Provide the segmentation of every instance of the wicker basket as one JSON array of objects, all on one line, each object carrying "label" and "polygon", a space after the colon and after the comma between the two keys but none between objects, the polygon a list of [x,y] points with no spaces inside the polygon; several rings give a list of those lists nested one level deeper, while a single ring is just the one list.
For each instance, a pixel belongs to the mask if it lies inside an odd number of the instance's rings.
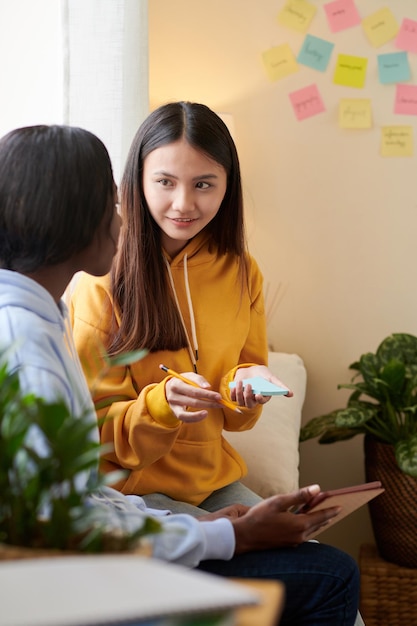
[{"label": "wicker basket", "polygon": [[376,547],[371,544],[365,544],[360,547],[359,563],[361,575],[361,591],[360,610],[366,626],[411,626],[417,624],[417,569],[404,567],[388,562],[380,557]]},{"label": "wicker basket", "polygon": [[365,471],[367,481],[380,480],[386,492],[369,502],[369,510],[376,544],[380,555],[386,560],[403,567],[412,568],[417,568],[417,479],[406,474],[400,470],[395,459],[393,446],[378,441],[366,434],[364,441],[365,459]]}]

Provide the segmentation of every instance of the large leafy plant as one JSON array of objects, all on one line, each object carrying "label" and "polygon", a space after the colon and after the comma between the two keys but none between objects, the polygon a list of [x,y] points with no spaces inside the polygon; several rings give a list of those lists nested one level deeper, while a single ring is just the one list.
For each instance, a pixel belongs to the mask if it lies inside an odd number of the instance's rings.
[{"label": "large leafy plant", "polygon": [[[100,512],[100,508],[92,506],[91,497],[114,477],[102,476],[97,470],[99,457],[103,449],[92,432],[98,428],[96,423],[89,415],[73,416],[63,402],[47,403],[41,398],[21,392],[18,374],[10,372],[2,354],[0,355],[0,543],[22,546],[93,552],[129,550],[135,548],[143,537],[159,531],[161,526],[152,518],[145,518],[143,525],[135,532],[122,531],[122,520],[118,531],[108,527],[108,517]],[[32,428],[38,428],[45,444],[43,451],[37,451],[30,443]],[[118,364],[124,364],[139,355],[124,355]]]},{"label": "large leafy plant", "polygon": [[310,420],[300,431],[300,442],[317,437],[322,445],[349,439],[358,434],[367,434],[383,442],[393,445],[397,464],[404,473],[417,477],[417,337],[403,333],[394,333],[383,340],[375,353],[366,353],[348,367],[356,372],[350,383],[337,385],[339,389],[343,388],[352,390],[346,406]]}]

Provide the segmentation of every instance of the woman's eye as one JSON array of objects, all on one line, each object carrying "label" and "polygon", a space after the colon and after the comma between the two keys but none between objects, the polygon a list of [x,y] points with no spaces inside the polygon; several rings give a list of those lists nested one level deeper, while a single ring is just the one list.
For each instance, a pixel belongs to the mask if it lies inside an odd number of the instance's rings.
[{"label": "woman's eye", "polygon": [[207,189],[212,186],[208,183],[203,181],[199,181],[196,186],[197,188],[202,189]]},{"label": "woman's eye", "polygon": [[160,179],[156,181],[163,186],[168,186],[172,184],[168,179]]}]

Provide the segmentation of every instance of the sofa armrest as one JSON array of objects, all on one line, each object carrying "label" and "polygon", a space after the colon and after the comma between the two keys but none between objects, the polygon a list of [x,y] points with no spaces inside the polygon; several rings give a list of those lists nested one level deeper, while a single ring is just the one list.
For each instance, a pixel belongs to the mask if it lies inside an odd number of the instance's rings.
[{"label": "sofa armrest", "polygon": [[279,493],[286,493],[296,490],[299,484],[299,437],[302,409],[306,393],[307,375],[302,358],[295,354],[269,352],[269,368],[278,377],[294,392],[294,397],[290,398],[279,396],[272,397],[268,403],[264,405],[262,415],[253,429],[242,432],[223,432],[224,436],[246,461],[248,468],[248,475],[241,482],[264,498]]}]

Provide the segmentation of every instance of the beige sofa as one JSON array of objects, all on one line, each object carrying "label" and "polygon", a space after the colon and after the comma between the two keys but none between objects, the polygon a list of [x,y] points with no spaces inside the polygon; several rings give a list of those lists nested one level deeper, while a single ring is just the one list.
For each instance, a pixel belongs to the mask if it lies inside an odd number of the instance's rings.
[{"label": "beige sofa", "polygon": [[[307,382],[307,373],[302,358],[296,354],[269,352],[269,368],[295,393],[291,399],[281,396],[274,397],[264,406],[262,416],[252,430],[239,433],[224,433],[225,437],[239,452],[246,461],[248,468],[248,474],[242,482],[264,498],[279,493],[287,493],[299,488],[299,432]],[[354,626],[365,626],[359,612]]]},{"label": "beige sofa", "polygon": [[301,416],[306,390],[307,376],[306,369],[302,360],[298,355],[279,352],[269,352],[269,368],[276,375],[294,392],[294,396],[290,398],[280,396],[272,397],[270,401],[264,405],[262,416],[253,429],[245,432],[232,433],[224,432],[224,436],[238,451],[246,461],[248,468],[248,475],[242,482],[264,498],[279,493],[288,493],[298,488],[299,482],[299,433],[301,422]]}]

